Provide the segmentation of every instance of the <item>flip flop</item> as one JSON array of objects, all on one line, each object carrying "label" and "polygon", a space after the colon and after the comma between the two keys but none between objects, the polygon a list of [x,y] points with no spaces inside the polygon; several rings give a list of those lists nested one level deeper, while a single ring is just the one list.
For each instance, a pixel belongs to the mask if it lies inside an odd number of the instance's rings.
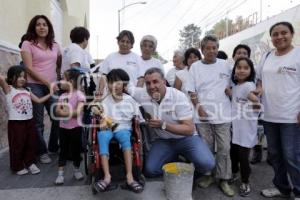
[{"label": "flip flop", "polygon": [[112,190],[117,189],[118,186],[115,184],[105,182],[107,181],[101,180],[99,181],[94,183],[94,185],[93,185],[95,190],[98,192],[104,192]]},{"label": "flip flop", "polygon": [[144,189],[144,188],[139,182],[135,181],[134,181],[130,184],[129,184],[126,182],[123,186],[122,184],[122,189],[124,189],[137,193],[141,193]]}]

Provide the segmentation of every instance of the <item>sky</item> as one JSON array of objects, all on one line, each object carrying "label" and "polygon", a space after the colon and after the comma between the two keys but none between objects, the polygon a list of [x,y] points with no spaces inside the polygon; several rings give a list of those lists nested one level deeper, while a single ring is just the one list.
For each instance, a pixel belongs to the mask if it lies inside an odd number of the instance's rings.
[{"label": "sky", "polygon": [[257,14],[259,23],[261,10],[262,10],[262,20],[284,11],[299,4],[300,0],[140,0],[90,0],[90,28],[91,36],[89,42],[89,49],[91,54],[94,59],[103,59],[109,54],[118,50],[116,37],[118,34],[118,11],[125,6],[137,2],[147,1],[147,4],[136,4],[127,7],[120,12],[120,28],[132,31],[135,37],[135,42],[133,51],[140,54],[139,43],[142,37],[149,34],[154,35],[158,41],[157,51],[167,60],[171,62],[173,53],[179,47],[179,31],[188,24],[193,23],[201,27],[202,32],[208,31],[215,23],[227,16],[230,19],[234,19],[240,15],[246,18],[257,11]]}]

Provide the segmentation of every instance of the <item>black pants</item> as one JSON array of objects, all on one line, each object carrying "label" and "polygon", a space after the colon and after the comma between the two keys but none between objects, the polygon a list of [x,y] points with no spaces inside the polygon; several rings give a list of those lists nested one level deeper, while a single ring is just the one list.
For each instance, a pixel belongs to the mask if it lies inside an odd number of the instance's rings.
[{"label": "black pants", "polygon": [[241,179],[243,183],[247,183],[249,182],[249,178],[251,171],[249,161],[250,148],[243,147],[236,144],[231,144],[231,148],[230,152],[232,165],[232,173],[236,173],[240,170],[241,175]]},{"label": "black pants", "polygon": [[60,128],[59,132],[60,146],[61,150],[59,155],[58,166],[61,167],[66,165],[66,161],[69,159],[73,161],[73,164],[77,169],[80,165],[81,159],[82,140],[81,142],[82,136],[82,127],[77,127],[72,129],[68,129]]}]

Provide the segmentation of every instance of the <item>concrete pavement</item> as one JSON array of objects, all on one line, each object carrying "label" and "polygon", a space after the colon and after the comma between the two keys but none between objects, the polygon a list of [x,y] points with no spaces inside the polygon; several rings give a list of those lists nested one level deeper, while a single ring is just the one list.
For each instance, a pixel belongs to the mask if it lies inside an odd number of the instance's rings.
[{"label": "concrete pavement", "polygon": [[[163,180],[162,178],[156,179],[147,179],[146,186],[144,192],[140,194],[136,194],[119,188],[113,191],[93,195],[91,191],[91,186],[87,185],[86,181],[76,181],[72,176],[72,167],[70,163],[66,169],[65,178],[65,182],[64,186],[55,186],[53,183],[57,174],[57,155],[51,155],[53,162],[50,164],[38,164],[41,170],[41,173],[37,175],[31,175],[19,176],[12,174],[9,168],[9,161],[8,152],[2,152],[0,155],[0,200],[62,200],[85,200],[102,199],[125,200],[165,200]],[[195,188],[193,191],[193,196],[194,200],[225,200],[229,199],[238,200],[267,200],[259,194],[261,189],[272,186],[271,182],[273,174],[271,168],[265,161],[252,167],[252,176],[251,178],[252,192],[250,196],[246,198],[241,197],[237,194],[232,198],[225,197],[219,189],[216,183],[215,184],[206,189]],[[238,191],[238,185],[234,185],[235,190]],[[275,199],[280,200],[280,197]]]}]

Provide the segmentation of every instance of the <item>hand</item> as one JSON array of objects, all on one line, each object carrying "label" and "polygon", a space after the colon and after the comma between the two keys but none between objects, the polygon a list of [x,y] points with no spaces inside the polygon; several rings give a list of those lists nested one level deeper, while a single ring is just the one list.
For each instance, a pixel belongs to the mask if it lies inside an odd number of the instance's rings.
[{"label": "hand", "polygon": [[200,121],[207,122],[208,120],[208,114],[204,111],[206,110],[204,110],[200,107],[198,110],[198,114],[200,118]]},{"label": "hand", "polygon": [[98,89],[95,93],[95,98],[93,99],[97,100],[101,100],[103,96],[103,92],[100,92]]},{"label": "hand", "polygon": [[256,90],[252,91],[252,93],[259,97],[262,95],[263,91],[262,87],[257,87]]},{"label": "hand", "polygon": [[230,97],[232,96],[232,92],[231,88],[226,88],[225,90],[225,94]]},{"label": "hand", "polygon": [[159,119],[150,119],[146,122],[148,122],[148,126],[152,128],[161,128],[163,123],[163,121]]},{"label": "hand", "polygon": [[106,118],[101,118],[100,121],[99,128],[103,130],[107,129],[108,127],[108,125],[105,119]]}]

